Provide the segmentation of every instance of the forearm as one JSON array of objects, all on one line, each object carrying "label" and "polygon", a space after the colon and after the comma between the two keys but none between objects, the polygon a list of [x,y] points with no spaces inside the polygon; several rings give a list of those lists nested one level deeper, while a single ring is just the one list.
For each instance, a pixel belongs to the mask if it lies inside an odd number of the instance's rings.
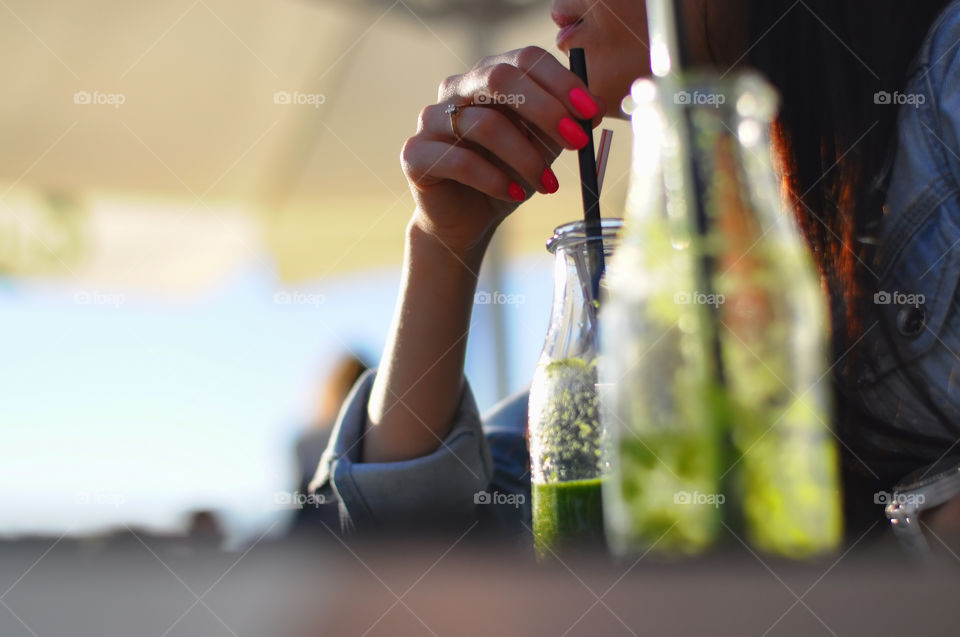
[{"label": "forearm", "polygon": [[438,241],[411,224],[407,231],[401,288],[388,340],[368,404],[368,430],[363,438],[363,462],[390,462],[423,456],[435,450],[449,431],[463,388],[465,351],[479,268],[487,241],[467,254],[455,254]]}]

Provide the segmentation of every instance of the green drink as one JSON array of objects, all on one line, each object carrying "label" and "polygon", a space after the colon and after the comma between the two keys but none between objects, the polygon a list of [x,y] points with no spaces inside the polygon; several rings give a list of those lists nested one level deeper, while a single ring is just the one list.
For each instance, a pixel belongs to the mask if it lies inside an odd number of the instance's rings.
[{"label": "green drink", "polygon": [[564,482],[532,485],[533,525],[536,553],[541,557],[546,557],[552,552],[570,545],[603,543],[602,479],[590,479]]},{"label": "green drink", "polygon": [[532,473],[533,521],[534,543],[538,557],[544,558],[564,546],[603,538],[603,522],[601,484],[603,461],[601,447],[603,437],[599,425],[595,365],[576,358],[569,358],[540,365],[535,375],[530,397],[530,446]]},{"label": "green drink", "polygon": [[659,552],[670,554],[694,554],[704,550],[710,545],[716,534],[725,497],[717,492],[717,466],[713,441],[707,437],[699,438],[681,433],[648,436],[642,441],[632,437],[623,439],[618,448],[617,460],[620,468],[615,491],[623,502],[618,514],[625,520],[617,525],[629,543],[641,547],[656,547]]}]

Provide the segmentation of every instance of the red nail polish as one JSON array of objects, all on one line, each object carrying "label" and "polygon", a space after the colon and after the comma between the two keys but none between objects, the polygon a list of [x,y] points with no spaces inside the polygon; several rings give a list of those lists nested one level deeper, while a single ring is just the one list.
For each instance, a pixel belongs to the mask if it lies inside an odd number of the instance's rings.
[{"label": "red nail polish", "polygon": [[578,87],[571,90],[569,94],[569,98],[572,104],[583,119],[593,119],[599,112],[599,108],[592,98],[582,89]]},{"label": "red nail polish", "polygon": [[518,184],[514,182],[511,182],[509,188],[509,194],[515,201],[519,202],[523,202],[526,198],[526,194],[522,187]]},{"label": "red nail polish", "polygon": [[588,139],[581,126],[569,117],[564,117],[560,122],[558,126],[558,130],[563,138],[571,145],[578,149],[580,149],[587,145]]},{"label": "red nail polish", "polygon": [[543,172],[541,179],[541,183],[550,195],[558,191],[559,187],[559,183],[553,171],[548,166]]}]

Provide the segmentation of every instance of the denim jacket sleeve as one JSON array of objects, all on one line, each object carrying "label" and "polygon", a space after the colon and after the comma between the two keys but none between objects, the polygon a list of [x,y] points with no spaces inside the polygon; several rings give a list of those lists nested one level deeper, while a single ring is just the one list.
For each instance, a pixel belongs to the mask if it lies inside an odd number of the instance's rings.
[{"label": "denim jacket sleeve", "polygon": [[868,433],[873,447],[888,458],[899,458],[916,468],[934,462],[960,440],[960,243],[960,2],[953,2],[935,23],[914,63],[903,95],[886,103],[899,104],[897,149],[884,209],[884,217],[875,260],[871,267],[879,280],[874,295],[874,318],[866,323],[863,345],[870,367],[859,379],[860,402],[884,427]]},{"label": "denim jacket sleeve", "polygon": [[327,447],[323,454],[310,487],[311,491],[339,503],[343,530],[384,528],[427,527],[434,522],[444,526],[469,522],[475,518],[475,494],[487,488],[492,478],[493,468],[490,452],[482,430],[478,409],[469,386],[465,386],[449,433],[434,452],[422,457],[390,463],[365,463],[360,461],[362,439],[367,423],[367,405],[375,374],[373,369],[359,379],[342,407]]}]

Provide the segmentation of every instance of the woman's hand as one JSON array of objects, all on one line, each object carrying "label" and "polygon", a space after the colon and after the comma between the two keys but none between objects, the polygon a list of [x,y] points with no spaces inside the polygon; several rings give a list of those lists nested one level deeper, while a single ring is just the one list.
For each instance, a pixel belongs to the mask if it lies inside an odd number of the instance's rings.
[{"label": "woman's hand", "polygon": [[[400,292],[392,326],[367,406],[368,425],[363,442],[363,462],[391,462],[424,456],[437,449],[450,430],[463,390],[463,364],[480,264],[487,244],[498,224],[533,192],[552,193],[560,186],[549,166],[563,148],[576,149],[587,143],[587,136],[574,118],[589,118],[598,124],[607,106],[585,89],[583,82],[544,50],[530,47],[483,60],[467,73],[449,78],[440,85],[439,103],[422,110],[418,132],[403,146],[403,167],[418,207],[408,228]],[[463,107],[456,121],[462,139],[456,138],[446,108],[451,104]],[[483,471],[471,471],[468,483],[482,478]],[[472,491],[466,488],[464,497],[472,497]]]},{"label": "woman's hand", "polygon": [[[408,229],[401,288],[389,336],[367,406],[368,424],[361,450],[364,462],[390,462],[423,456],[437,449],[450,430],[464,386],[463,366],[477,277],[485,248],[497,225],[533,192],[553,193],[560,187],[549,166],[563,148],[573,149],[585,146],[588,138],[574,118],[591,118],[598,124],[606,108],[600,99],[588,93],[580,80],[544,50],[530,47],[483,60],[468,73],[446,79],[439,89],[439,103],[423,109],[417,134],[406,142],[402,155],[403,167],[418,206]],[[464,498],[486,486],[481,470],[468,470]],[[446,107],[451,104],[462,106],[457,123],[462,139],[456,139]]]},{"label": "woman's hand", "polygon": [[[576,119],[591,119],[596,126],[607,110],[602,99],[590,93],[581,80],[544,49],[529,47],[483,59],[467,73],[447,78],[439,88],[438,103],[421,110],[417,134],[407,140],[402,150],[402,166],[418,206],[412,223],[459,255],[483,244],[500,222],[534,191],[546,194],[556,192],[560,185],[549,166],[562,149],[579,150],[588,142]],[[462,140],[456,139],[446,107],[451,104],[464,106],[456,117]]]}]

